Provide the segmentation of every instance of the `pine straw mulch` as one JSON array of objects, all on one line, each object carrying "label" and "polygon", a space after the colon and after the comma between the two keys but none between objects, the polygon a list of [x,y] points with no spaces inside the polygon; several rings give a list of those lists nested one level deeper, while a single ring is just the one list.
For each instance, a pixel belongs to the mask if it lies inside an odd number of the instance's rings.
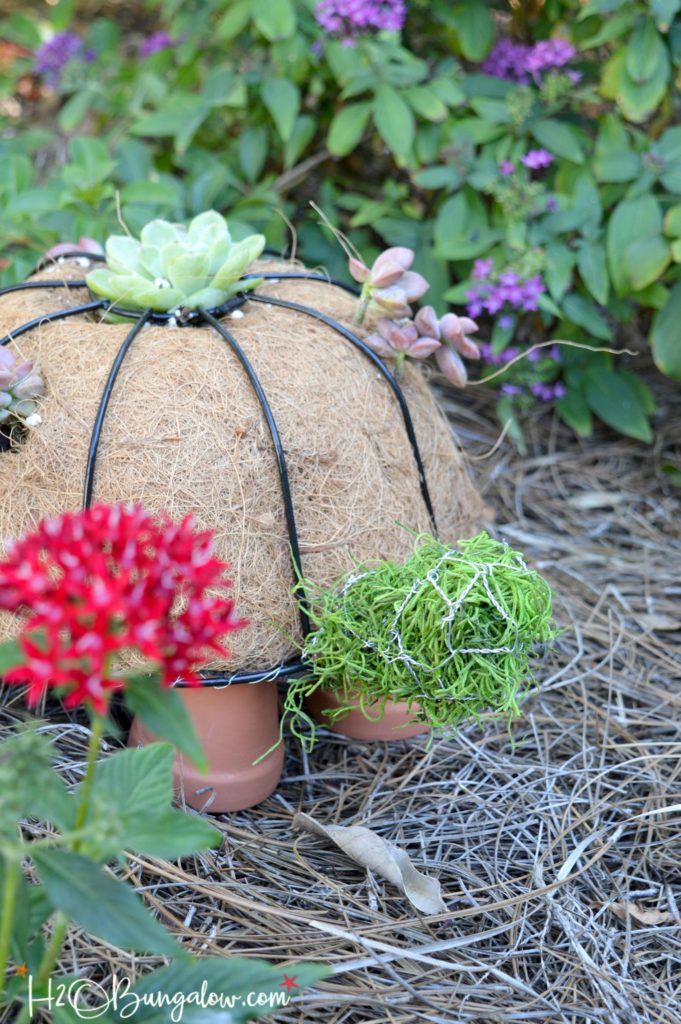
[{"label": "pine straw mulch", "polygon": [[[495,510],[498,534],[523,550],[554,585],[563,635],[543,664],[541,689],[527,699],[510,737],[502,724],[472,727],[426,751],[423,739],[367,745],[326,734],[310,758],[289,742],[284,780],[275,796],[254,810],[214,819],[223,836],[222,848],[179,864],[133,859],[129,879],[189,948],[201,954],[257,956],[284,964],[296,959],[323,961],[332,967],[331,978],[272,1016],[272,1021],[339,1024],[539,1021],[678,1024],[681,1012],[681,637],[678,609],[681,581],[680,493],[666,483],[661,468],[681,434],[681,408],[673,385],[655,378],[661,409],[657,444],[652,448],[601,431],[579,443],[547,414],[528,427],[529,454],[522,458],[505,442],[486,459],[497,432],[490,398],[478,393],[446,398],[486,499]],[[365,873],[323,839],[291,829],[297,809],[324,823],[364,823],[405,849],[422,869],[440,878],[449,912],[423,919],[392,887]],[[63,963],[105,980],[143,969],[150,961],[125,955],[74,931],[67,944]],[[87,731],[75,721],[53,725],[67,779],[81,774]],[[21,707],[15,701],[4,710],[4,729]]]}]

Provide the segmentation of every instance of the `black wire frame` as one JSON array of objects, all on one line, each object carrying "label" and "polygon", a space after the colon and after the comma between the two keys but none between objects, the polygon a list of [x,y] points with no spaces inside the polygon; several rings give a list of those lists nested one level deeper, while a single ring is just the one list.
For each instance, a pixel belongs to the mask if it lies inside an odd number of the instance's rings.
[{"label": "black wire frame", "polygon": [[[199,310],[182,324],[206,324],[213,328],[228,345],[241,364],[257,397],[266,420],[275,451],[289,539],[290,555],[302,634],[306,636],[310,630],[309,611],[302,581],[303,575],[299,541],[283,443],[271,407],[255,370],[236,338],[216,317],[241,306],[248,300],[294,311],[318,320],[346,339],[373,363],[389,385],[399,405],[418,472],[421,493],[435,533],[437,525],[419,447],[407,401],[399,382],[376,353],[348,328],[312,307],[252,292],[242,294],[215,310]],[[115,357],[99,402],[87,455],[83,494],[83,508],[89,508],[93,499],[96,461],[107,408],[123,361],[142,328],[149,323],[167,323],[171,316],[147,310],[142,313],[123,310],[103,298],[68,309],[48,313],[21,325],[0,339],[0,346],[6,345],[22,334],[42,324],[97,310],[116,313],[134,321]],[[254,683],[293,677],[310,669],[302,658],[285,660],[265,670],[244,670],[234,673],[202,672],[203,685],[214,686]],[[285,279],[307,280],[342,288],[352,294],[358,295],[360,290],[345,282],[319,274],[300,272],[266,272],[244,275],[245,279],[259,278],[274,281]],[[0,295],[31,288],[85,288],[88,283],[80,280],[26,282],[1,289]],[[75,252],[62,255],[67,259],[73,256],[93,258],[93,254]],[[184,685],[180,679],[176,685],[180,687]]]}]

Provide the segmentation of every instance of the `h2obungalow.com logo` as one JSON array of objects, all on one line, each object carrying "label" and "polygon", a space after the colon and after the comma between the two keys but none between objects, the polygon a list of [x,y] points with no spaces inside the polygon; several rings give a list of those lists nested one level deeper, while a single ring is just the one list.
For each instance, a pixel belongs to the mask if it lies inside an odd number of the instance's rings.
[{"label": "h2obungalow.com logo", "polygon": [[109,989],[90,979],[82,978],[67,982],[49,979],[47,993],[34,994],[32,978],[29,974],[27,999],[30,1019],[40,1010],[53,1011],[58,1008],[69,1008],[82,1020],[95,1021],[109,1011],[115,1012],[120,1020],[133,1020],[142,1009],[169,1009],[168,1020],[176,1024],[180,1024],[188,1007],[205,1009],[266,1008],[274,1009],[287,1006],[297,988],[296,978],[285,976],[280,988],[287,990],[282,992],[255,991],[237,995],[212,991],[205,980],[199,989],[169,993],[161,990],[136,993],[130,978],[113,979]]}]

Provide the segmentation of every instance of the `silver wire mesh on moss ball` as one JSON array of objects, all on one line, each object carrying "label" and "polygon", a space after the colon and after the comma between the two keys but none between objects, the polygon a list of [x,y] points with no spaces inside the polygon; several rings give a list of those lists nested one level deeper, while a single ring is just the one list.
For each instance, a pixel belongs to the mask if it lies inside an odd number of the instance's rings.
[{"label": "silver wire mesh on moss ball", "polygon": [[[269,307],[291,310],[320,321],[343,337],[373,363],[390,387],[399,407],[418,472],[420,491],[436,536],[437,526],[424,466],[407,401],[399,382],[380,357],[353,332],[327,315],[311,307],[291,301],[251,292],[235,296],[222,306],[209,310],[197,309],[178,318],[168,313],[126,310],[103,298],[63,310],[53,311],[20,325],[0,339],[0,346],[5,346],[21,335],[45,323],[99,310],[133,320],[133,324],[117,352],[106,380],[95,418],[84,471],[83,508],[89,508],[93,502],[96,463],[102,429],[114,385],[127,353],[144,325],[148,323],[163,325],[173,321],[179,327],[210,326],[225,341],[239,361],[257,398],[266,421],[275,452],[286,522],[295,595],[303,638],[311,631],[308,602],[302,585],[303,575],[299,539],[284,450],[275,418],[262,385],[252,365],[238,341],[218,319],[250,301],[264,303]],[[301,658],[293,658],[264,669],[244,670],[229,674],[214,671],[201,673],[205,685],[214,686],[285,679],[309,670],[309,663]],[[345,282],[319,274],[303,272],[275,272],[243,275],[242,280],[257,278],[268,280],[296,279],[334,285],[356,296],[360,290]],[[27,281],[0,289],[0,296],[18,291],[48,288],[88,288],[86,280]],[[105,256],[77,250],[63,254],[59,259],[86,258],[90,261],[105,262]],[[35,270],[45,265],[43,260]],[[181,680],[175,685],[184,686]]]}]

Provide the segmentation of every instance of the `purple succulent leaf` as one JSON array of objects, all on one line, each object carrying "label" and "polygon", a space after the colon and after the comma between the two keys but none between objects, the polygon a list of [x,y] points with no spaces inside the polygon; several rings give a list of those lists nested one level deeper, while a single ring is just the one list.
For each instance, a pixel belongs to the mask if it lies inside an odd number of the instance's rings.
[{"label": "purple succulent leaf", "polygon": [[383,289],[377,289],[372,292],[372,301],[392,317],[396,318],[411,317],[411,310],[407,302],[407,297],[404,291],[400,285],[394,285]]},{"label": "purple succulent leaf", "polygon": [[440,333],[439,322],[433,306],[425,306],[418,311],[415,318],[415,323],[420,335],[439,339]]},{"label": "purple succulent leaf", "polygon": [[379,356],[383,358],[394,356],[394,351],[385,339],[380,334],[372,333],[364,339],[366,344]]},{"label": "purple succulent leaf", "polygon": [[480,349],[477,343],[468,337],[464,335],[456,346],[456,347],[461,355],[466,358],[476,360],[480,359]]},{"label": "purple succulent leaf", "polygon": [[0,346],[0,367],[4,367],[13,371],[15,366],[16,360],[12,351],[4,346]]},{"label": "purple succulent leaf", "polygon": [[351,256],[348,261],[348,265],[349,271],[354,280],[362,284],[369,279],[371,272],[361,261]]},{"label": "purple succulent leaf", "polygon": [[459,354],[450,348],[442,345],[435,353],[435,359],[439,368],[444,375],[454,386],[463,388],[467,381],[467,372],[464,364]]},{"label": "purple succulent leaf", "polygon": [[33,363],[29,361],[26,361],[16,366],[14,372],[16,380],[19,380],[28,375],[32,372],[33,368]]},{"label": "purple succulent leaf", "polygon": [[44,389],[44,384],[40,376],[33,374],[21,380],[13,389],[14,394],[16,398],[23,399],[33,398],[41,394]]},{"label": "purple succulent leaf", "polygon": [[11,395],[4,391],[0,391],[0,409],[7,408],[11,405],[13,400]]},{"label": "purple succulent leaf", "polygon": [[408,271],[400,279],[399,286],[405,293],[407,302],[415,301],[421,298],[430,287],[429,282],[419,273]]},{"label": "purple succulent leaf", "polygon": [[418,332],[413,323],[398,324],[390,320],[383,319],[378,322],[379,330],[383,337],[387,340],[394,350],[402,352],[409,352],[410,348],[418,339]]},{"label": "purple succulent leaf", "polygon": [[14,373],[8,370],[0,370],[0,389],[2,389],[10,387],[15,378],[14,377]]},{"label": "purple succulent leaf", "polygon": [[408,353],[412,358],[424,359],[437,352],[442,347],[440,342],[435,338],[421,336],[410,348]]},{"label": "purple succulent leaf", "polygon": [[386,260],[378,270],[374,267],[371,272],[371,283],[374,288],[384,288],[399,283],[405,274],[403,267],[396,260]]},{"label": "purple succulent leaf", "polygon": [[402,347],[402,334],[400,326],[392,320],[385,318],[380,318],[377,322],[377,329],[381,336],[395,349]]},{"label": "purple succulent leaf", "polygon": [[407,247],[396,246],[389,248],[379,255],[374,262],[372,268],[372,274],[378,274],[382,272],[386,264],[396,264],[404,272],[409,270],[415,258],[415,251]]}]

